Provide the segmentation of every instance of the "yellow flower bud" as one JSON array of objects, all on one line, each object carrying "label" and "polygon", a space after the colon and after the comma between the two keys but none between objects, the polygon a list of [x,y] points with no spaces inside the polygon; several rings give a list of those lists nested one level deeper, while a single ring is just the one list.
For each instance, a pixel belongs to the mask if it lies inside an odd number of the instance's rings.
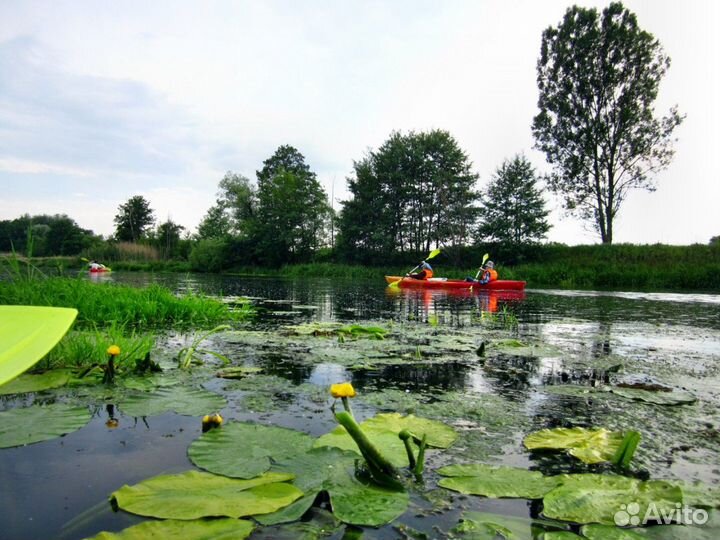
[{"label": "yellow flower bud", "polygon": [[219,413],[215,413],[210,415],[205,415],[202,420],[202,431],[205,432],[213,428],[222,426],[223,420],[222,416]]},{"label": "yellow flower bud", "polygon": [[117,356],[121,353],[119,346],[115,345],[110,345],[107,350],[107,354],[111,355],[112,356]]},{"label": "yellow flower bud", "polygon": [[346,383],[333,384],[330,389],[331,395],[335,398],[340,398],[355,397],[356,393],[351,383],[345,382]]}]

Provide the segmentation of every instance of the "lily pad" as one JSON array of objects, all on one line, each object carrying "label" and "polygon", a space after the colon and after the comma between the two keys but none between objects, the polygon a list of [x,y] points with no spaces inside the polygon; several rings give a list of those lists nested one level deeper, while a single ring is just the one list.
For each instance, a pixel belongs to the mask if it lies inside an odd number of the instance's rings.
[{"label": "lily pad", "polygon": [[248,537],[252,532],[255,526],[251,521],[227,518],[195,520],[175,520],[147,521],[123,530],[118,533],[102,532],[89,540],[145,540],[151,538],[181,538],[185,540],[206,540],[211,538],[221,540],[241,540]]},{"label": "lily pad", "polygon": [[544,476],[540,472],[505,466],[494,466],[478,463],[463,465],[451,465],[440,468],[437,472],[446,477],[441,479],[438,484],[442,487],[466,494],[479,495],[492,498],[513,497],[532,499],[540,499],[548,492],[562,483],[559,476],[552,477]]},{"label": "lily pad", "polygon": [[70,372],[66,370],[51,370],[38,375],[28,374],[24,374],[5,384],[0,387],[0,395],[18,394],[22,393],[37,392],[49,389],[61,387],[67,384],[70,378]]},{"label": "lily pad", "polygon": [[561,526],[548,520],[534,519],[474,511],[465,511],[461,517],[461,523],[452,530],[453,538],[466,538],[474,540],[495,540],[499,538],[506,540],[524,540],[541,537],[543,533],[559,530]]},{"label": "lily pad", "polygon": [[[400,431],[407,429],[420,438],[426,434],[428,446],[446,448],[451,445],[457,437],[455,430],[449,426],[440,422],[410,415],[404,417],[397,413],[379,414],[361,423],[360,425],[364,433],[378,449],[394,465],[398,467],[407,467],[409,464],[404,444],[398,437]],[[318,438],[315,443],[315,447],[329,446],[351,451],[360,454],[360,450],[343,426],[339,426],[330,432]]]},{"label": "lily pad", "polygon": [[604,428],[596,428],[590,429],[579,427],[565,428],[545,429],[532,433],[525,437],[524,444],[529,450],[546,449],[564,450],[585,463],[592,464],[610,461],[614,456],[621,444],[624,436],[621,432],[610,431]]},{"label": "lily pad", "polygon": [[645,534],[640,534],[645,530],[640,530],[637,532],[631,529],[626,529],[608,525],[592,524],[582,525],[581,532],[583,536],[591,540],[643,540],[648,538]]},{"label": "lily pad", "polygon": [[51,404],[46,406],[37,405],[25,408],[18,408],[0,412],[0,448],[5,448],[30,444],[55,438],[77,430],[85,426],[92,419],[87,407],[79,407],[62,404]]},{"label": "lily pad", "polygon": [[363,429],[378,430],[386,430],[391,431],[397,434],[406,429],[421,439],[424,434],[427,438],[427,445],[438,448],[448,448],[454,443],[458,436],[456,432],[452,427],[437,421],[415,416],[411,414],[404,416],[398,413],[388,413],[377,415],[364,421],[361,425]]},{"label": "lily pad", "polygon": [[121,411],[127,415],[137,417],[152,416],[170,412],[190,416],[201,416],[210,412],[222,409],[227,403],[225,398],[215,393],[200,389],[181,387],[162,388],[148,394],[140,394],[128,397],[122,400],[118,405]]},{"label": "lily pad", "polygon": [[214,473],[236,478],[252,478],[270,469],[271,460],[282,461],[296,454],[302,454],[311,448],[313,439],[305,433],[280,427],[238,422],[231,422],[219,429],[210,430],[194,441],[188,449],[188,454],[192,462],[199,467]]},{"label": "lily pad", "polygon": [[562,475],[562,484],[546,494],[543,499],[544,515],[551,518],[582,523],[597,523],[609,525],[615,525],[614,515],[625,508],[620,505],[637,504],[639,510],[637,515],[644,516],[650,504],[654,504],[658,512],[675,512],[677,504],[683,505],[682,489],[665,481],[642,481],[621,476],[589,474]]},{"label": "lily pad", "polygon": [[224,516],[236,518],[273,512],[291,503],[302,496],[302,492],[294,486],[285,482],[292,479],[292,475],[284,473],[267,473],[259,477],[247,480],[234,479],[197,471],[188,471],[180,474],[156,476],[132,486],[124,486],[112,494],[112,498],[119,508],[135,514],[166,519],[190,520],[205,517]]},{"label": "lily pad", "polygon": [[229,379],[240,379],[253,374],[261,372],[263,368],[255,367],[239,366],[241,367],[229,367],[221,370],[216,373],[217,377]]},{"label": "lily pad", "polygon": [[334,515],[343,522],[355,525],[377,527],[391,522],[404,513],[409,503],[409,494],[404,491],[396,491],[381,487],[369,482],[362,482],[346,471],[338,470],[330,480],[328,491]]},{"label": "lily pad", "polygon": [[614,394],[625,398],[637,401],[641,401],[658,405],[672,406],[676,405],[691,404],[697,402],[697,397],[693,394],[685,390],[677,389],[670,391],[653,391],[635,388],[617,387],[613,387],[610,391]]},{"label": "lily pad", "polygon": [[6,305],[0,307],[0,386],[13,379],[31,367],[45,356],[60,340],[68,330],[74,321],[78,313],[77,309],[37,306],[20,306]]}]

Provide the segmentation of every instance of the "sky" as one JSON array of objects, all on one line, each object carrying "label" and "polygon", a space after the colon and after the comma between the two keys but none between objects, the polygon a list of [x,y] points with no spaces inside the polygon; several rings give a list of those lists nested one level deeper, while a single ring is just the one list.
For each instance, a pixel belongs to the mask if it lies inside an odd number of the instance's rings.
[{"label": "sky", "polygon": [[[523,153],[541,174],[552,170],[534,146],[530,123],[537,112],[536,66],[543,29],[558,24],[572,2],[552,0],[344,1],[320,0],[194,1],[164,0],[122,2],[2,0],[0,12],[0,220],[31,214],[68,214],[82,227],[103,235],[112,235],[118,207],[136,194],[146,197],[160,222],[171,219],[193,232],[216,197],[218,183],[229,169],[251,179],[280,145],[289,144],[300,150],[338,210],[348,196],[346,180],[353,172],[353,163],[384,143],[392,132],[447,130],[468,155],[483,190],[504,160]],[[655,105],[659,117],[675,104],[686,118],[676,131],[675,157],[669,168],[656,175],[656,192],[632,191],[615,221],[614,242],[676,244],[706,243],[720,232],[720,163],[715,155],[720,145],[720,31],[720,1],[626,0],[623,4],[637,15],[640,27],[656,35],[672,62]],[[552,227],[547,240],[574,245],[600,242],[591,225],[563,216],[558,198],[547,195]],[[604,8],[608,2],[580,2],[576,4]]]}]

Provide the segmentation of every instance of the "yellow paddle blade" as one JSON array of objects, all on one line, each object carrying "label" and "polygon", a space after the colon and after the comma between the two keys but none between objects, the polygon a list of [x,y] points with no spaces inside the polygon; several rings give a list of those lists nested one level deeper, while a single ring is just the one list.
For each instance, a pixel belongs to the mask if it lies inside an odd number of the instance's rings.
[{"label": "yellow paddle blade", "polygon": [[482,260],[481,266],[485,264],[489,258],[489,253],[485,253]]},{"label": "yellow paddle blade", "polygon": [[0,385],[6,383],[30,368],[47,354],[60,340],[68,330],[76,318],[78,311],[72,308],[60,308],[40,306],[0,306]]},{"label": "yellow paddle blade", "polygon": [[438,248],[438,249],[433,250],[425,260],[429,260],[437,256],[441,251],[442,250]]}]

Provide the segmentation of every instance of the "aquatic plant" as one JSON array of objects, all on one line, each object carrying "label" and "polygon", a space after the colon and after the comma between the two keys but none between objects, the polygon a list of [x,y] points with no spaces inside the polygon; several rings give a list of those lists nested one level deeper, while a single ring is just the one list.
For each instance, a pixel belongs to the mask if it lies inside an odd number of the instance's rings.
[{"label": "aquatic plant", "polygon": [[189,369],[192,363],[202,363],[202,355],[207,354],[213,356],[228,365],[231,361],[225,356],[217,352],[203,348],[199,348],[200,344],[214,334],[231,329],[230,325],[220,325],[208,331],[196,335],[188,346],[182,348],[177,355],[178,365],[180,369]]},{"label": "aquatic plant", "polygon": [[121,353],[120,348],[116,345],[112,345],[107,348],[108,359],[103,378],[103,383],[108,384],[113,384],[115,377],[115,358]]},{"label": "aquatic plant", "polygon": [[111,283],[96,284],[83,278],[51,277],[44,279],[0,281],[0,303],[6,304],[70,307],[78,310],[77,326],[95,328],[115,324],[128,327],[136,326],[161,328],[170,326],[177,327],[202,327],[234,320],[245,320],[253,315],[252,307],[246,305],[236,310],[216,299],[188,293],[178,297],[167,289],[156,284],[145,288],[137,288]]}]

